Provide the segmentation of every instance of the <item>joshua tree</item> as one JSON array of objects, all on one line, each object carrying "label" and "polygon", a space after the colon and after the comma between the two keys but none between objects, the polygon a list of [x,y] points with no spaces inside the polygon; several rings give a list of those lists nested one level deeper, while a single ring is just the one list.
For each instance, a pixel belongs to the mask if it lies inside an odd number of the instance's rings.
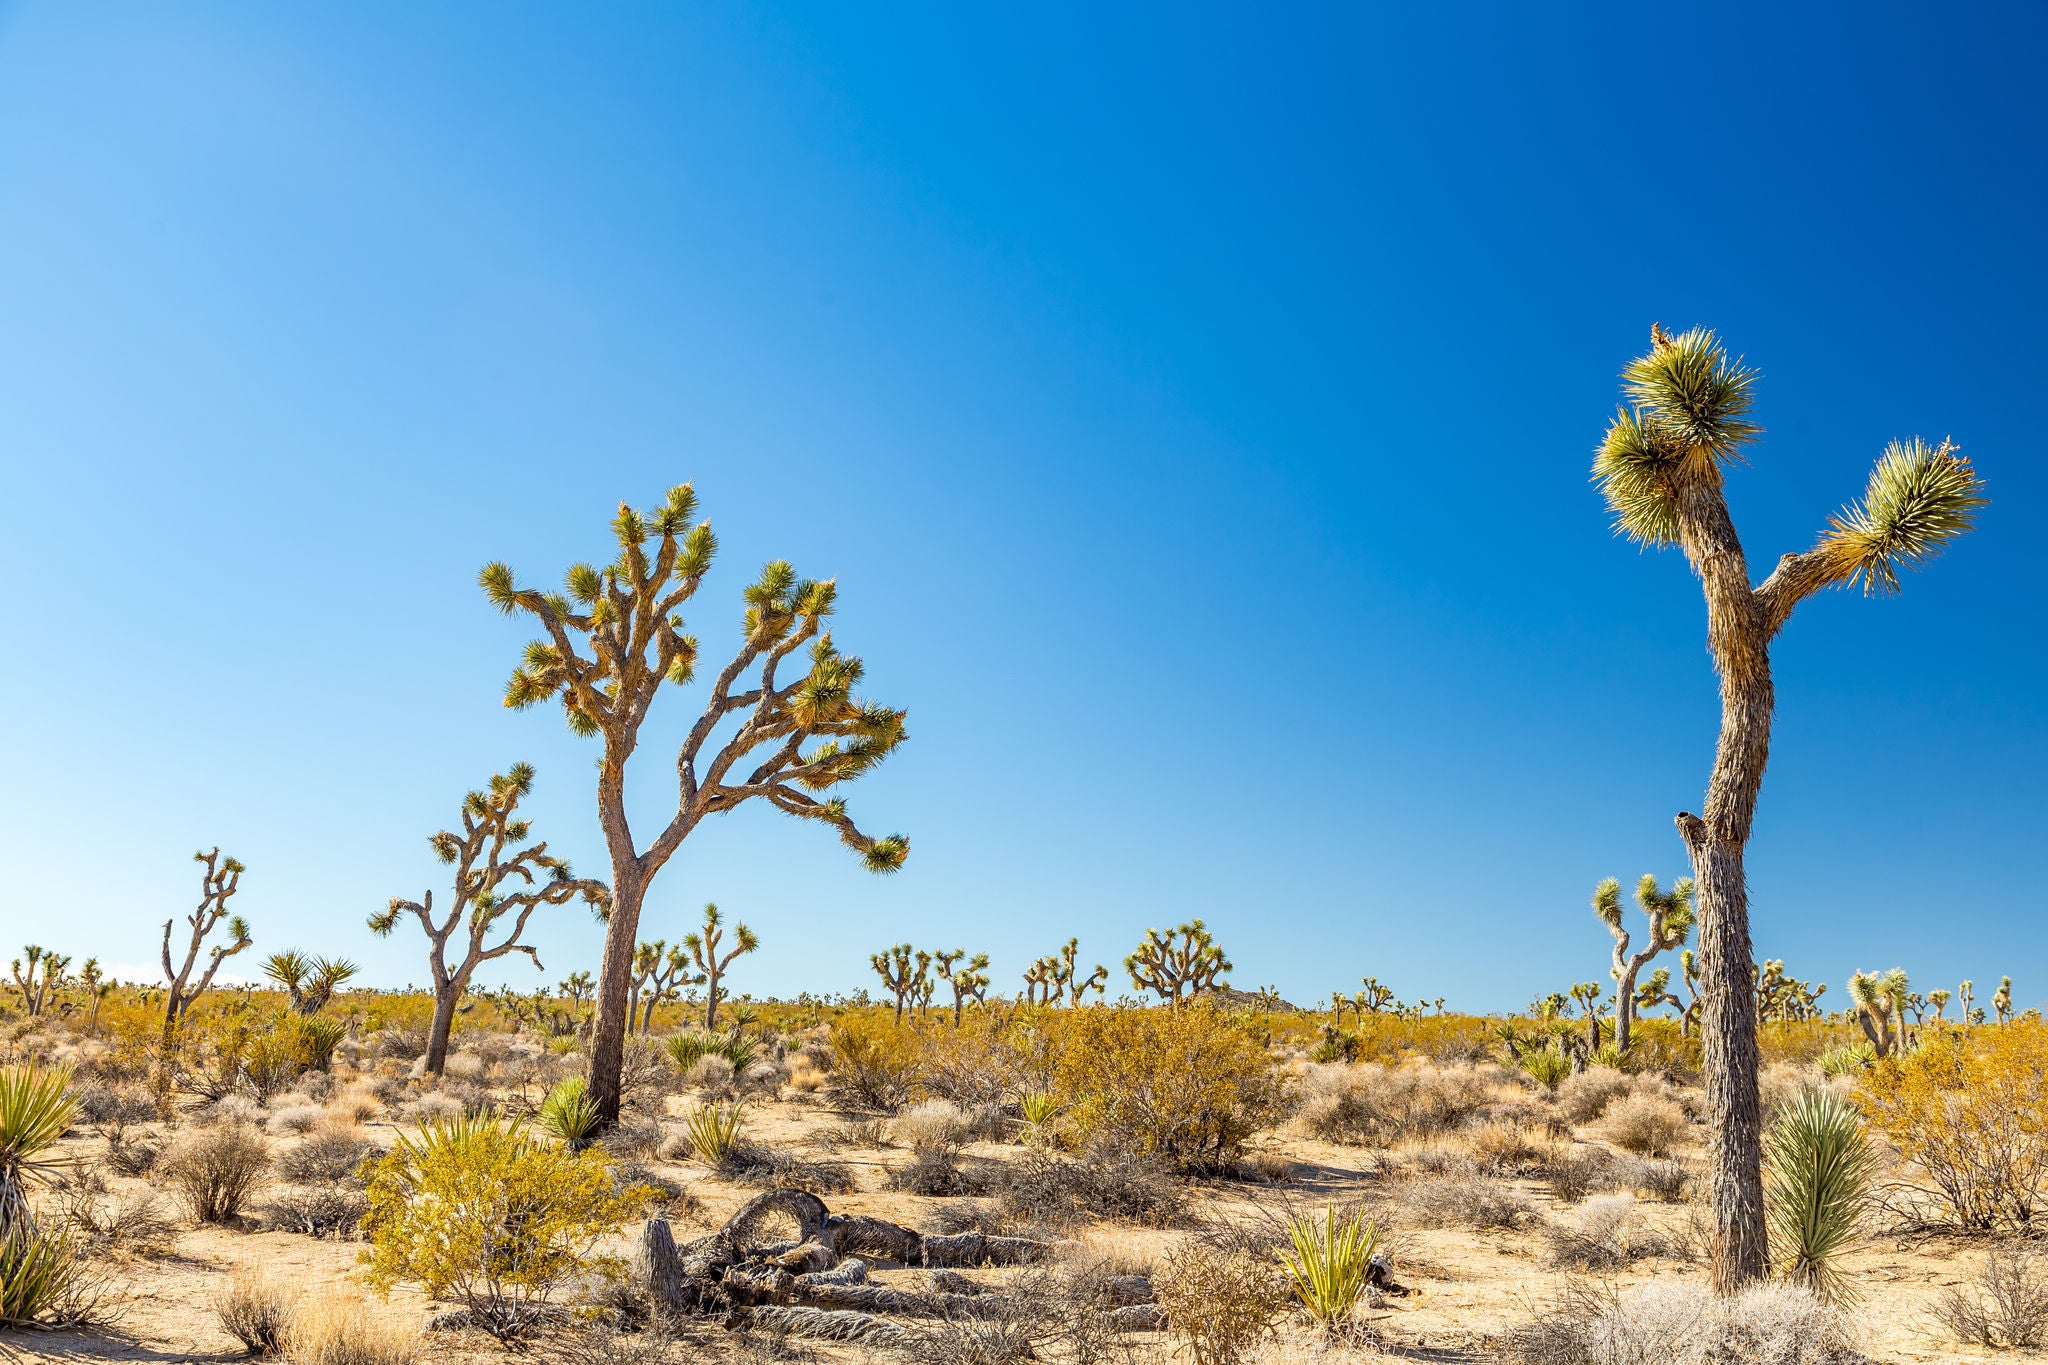
[{"label": "joshua tree", "polygon": [[[531,790],[535,774],[531,765],[521,763],[491,778],[488,791],[470,791],[462,802],[459,831],[441,830],[427,840],[440,862],[455,867],[451,900],[443,914],[436,914],[431,890],[418,902],[393,897],[384,912],[368,919],[368,927],[379,936],[389,935],[404,913],[415,915],[429,940],[429,980],[436,1002],[424,1066],[428,1075],[443,1073],[454,1013],[476,970],[485,962],[516,952],[527,954],[537,970],[544,970],[535,948],[520,941],[534,912],[542,905],[559,905],[579,897],[601,916],[608,905],[608,890],[600,880],[575,878],[567,861],[549,855],[545,841],[527,844],[531,822],[517,815],[519,803]],[[448,944],[459,928],[467,931],[460,961],[450,967]],[[487,942],[493,931],[510,922],[495,945]]]},{"label": "joshua tree", "polygon": [[1981,1010],[1974,1009],[1974,980],[1966,979],[1960,982],[1958,987],[1959,1013],[1965,1025],[1981,1022]]},{"label": "joshua tree", "polygon": [[1848,990],[1860,1024],[1879,1057],[1894,1055],[1899,1049],[1909,988],[1907,975],[1900,967],[1886,972],[1857,972],[1849,979]]},{"label": "joshua tree", "polygon": [[2004,976],[1998,989],[1993,998],[1993,1006],[1999,1023],[2004,1024],[2010,1019],[2012,1012],[2012,984],[2010,976]]},{"label": "joshua tree", "polygon": [[264,976],[286,991],[293,1010],[303,1016],[314,1016],[330,1001],[335,991],[358,973],[358,967],[347,959],[308,958],[294,949],[267,958],[263,968]]},{"label": "joshua tree", "polygon": [[1600,1002],[1606,991],[1598,982],[1574,983],[1569,992],[1570,999],[1580,1007],[1583,1017],[1587,1023],[1587,1060],[1591,1060],[1601,1047]]},{"label": "joshua tree", "polygon": [[721,957],[719,951],[723,938],[721,913],[715,904],[706,904],[702,930],[685,936],[681,943],[689,952],[706,988],[706,1007],[705,1026],[707,1030],[715,1030],[718,1006],[725,993],[720,983],[729,966],[738,956],[756,951],[760,943],[753,932],[744,922],[734,926],[734,946]]},{"label": "joshua tree", "polygon": [[1695,871],[1703,980],[1704,1075],[1709,1118],[1708,1183],[1714,1221],[1712,1282],[1718,1293],[1732,1293],[1767,1273],[1756,1032],[1744,857],[1768,755],[1774,706],[1769,647],[1800,601],[1825,587],[1862,584],[1866,592],[1896,591],[1900,568],[1920,566],[1969,528],[1983,500],[1981,480],[1951,443],[1894,442],[1878,460],[1861,502],[1837,512],[1810,551],[1783,556],[1765,582],[1753,585],[1723,492],[1723,477],[1760,430],[1748,417],[1756,375],[1728,357],[1714,333],[1700,328],[1674,337],[1653,326],[1651,349],[1622,372],[1629,406],[1618,411],[1603,440],[1593,468],[1621,532],[1646,545],[1680,545],[1702,584],[1708,619],[1708,642],[1720,680],[1722,728],[1703,813],[1675,817]]},{"label": "joshua tree", "polygon": [[1078,937],[1073,937],[1063,946],[1058,955],[1053,979],[1055,988],[1052,1002],[1057,1003],[1059,988],[1065,987],[1068,1005],[1078,1007],[1089,990],[1094,990],[1099,997],[1104,994],[1109,973],[1105,966],[1096,964],[1091,974],[1085,977],[1079,973],[1078,954]]},{"label": "joshua tree", "polygon": [[1638,973],[1658,954],[1684,946],[1693,924],[1691,879],[1679,878],[1670,892],[1661,891],[1654,875],[1644,874],[1635,889],[1635,899],[1648,920],[1649,933],[1642,950],[1630,955],[1631,935],[1624,925],[1618,879],[1608,878],[1599,883],[1592,898],[1592,909],[1614,938],[1612,975],[1618,983],[1616,994],[1616,1046],[1624,1054],[1630,1045]]},{"label": "joshua tree", "polygon": [[1937,1023],[1943,1022],[1945,1008],[1952,998],[1951,992],[1946,989],[1939,988],[1928,991],[1926,999],[1932,1009]]},{"label": "joshua tree", "polygon": [[85,994],[88,1010],[88,1033],[97,1036],[97,1018],[104,1001],[114,993],[114,983],[104,980],[102,971],[96,957],[87,959],[81,968],[78,980]]},{"label": "joshua tree", "polygon": [[913,949],[909,943],[896,945],[885,952],[871,955],[871,965],[894,997],[896,1023],[901,1024],[906,1001],[914,998],[927,980],[932,959],[930,953]]},{"label": "joshua tree", "polygon": [[1366,1013],[1377,1014],[1391,1010],[1398,1012],[1399,1004],[1392,989],[1379,983],[1375,977],[1367,976],[1362,978],[1363,989],[1354,994],[1353,1002],[1361,1017]]},{"label": "joshua tree", "polygon": [[[642,943],[636,953],[633,995],[636,1017],[633,1027],[640,1032],[651,1031],[654,1014],[659,1004],[679,998],[682,988],[703,985],[705,976],[690,972],[690,960],[682,946],[668,947],[663,939],[650,943]],[[644,991],[644,1010],[640,1005]]]},{"label": "joshua tree", "polygon": [[1137,950],[1123,963],[1136,988],[1155,992],[1165,1002],[1177,1006],[1184,997],[1216,986],[1220,977],[1234,969],[1199,918],[1164,935],[1157,929],[1149,929]]},{"label": "joshua tree", "polygon": [[594,984],[591,974],[586,971],[578,971],[571,974],[558,984],[558,994],[564,997],[573,1005],[581,1005],[592,997]]},{"label": "joshua tree", "polygon": [[953,1015],[956,1029],[962,1022],[966,999],[982,999],[990,983],[989,966],[991,957],[985,952],[976,954],[962,966],[957,965],[966,955],[964,948],[934,955],[938,977],[948,983],[953,993]]},{"label": "joshua tree", "polygon": [[[173,970],[170,942],[174,920],[166,920],[162,948],[162,965],[168,984],[165,1019],[167,1026],[175,1025],[212,982],[221,962],[253,946],[248,924],[240,915],[228,915],[227,904],[239,890],[239,878],[246,867],[233,857],[221,859],[218,846],[209,852],[195,853],[194,860],[204,866],[201,901],[186,921],[192,930],[182,968]],[[227,922],[228,943],[215,945],[210,951],[207,966],[195,984],[191,977],[206,939],[224,918]]]},{"label": "joshua tree", "polygon": [[1754,972],[1754,994],[1759,1022],[1771,1019],[1801,1019],[1814,1017],[1817,1013],[1816,1002],[1827,988],[1825,983],[1813,984],[1788,976],[1782,960],[1773,959],[1766,962]]},{"label": "joshua tree", "polygon": [[1059,964],[1055,957],[1041,957],[1029,965],[1022,976],[1026,989],[1024,1000],[1027,1005],[1055,1003],[1059,997],[1063,984],[1058,980]]},{"label": "joshua tree", "polygon": [[1667,1004],[1683,1013],[1684,1007],[1678,996],[1669,990],[1671,975],[1668,967],[1657,967],[1634,991],[1632,1012],[1639,1015],[1641,1011]]},{"label": "joshua tree", "polygon": [[10,964],[16,988],[21,996],[26,1014],[32,1018],[42,1015],[52,989],[63,985],[71,958],[46,951],[38,945],[27,945],[24,949],[26,972],[23,960],[17,958]]},{"label": "joshua tree", "polygon": [[[697,497],[686,483],[670,489],[661,507],[645,516],[622,504],[613,525],[619,555],[607,568],[576,564],[566,574],[567,596],[518,586],[508,565],[493,562],[479,576],[490,601],[508,614],[524,612],[538,619],[546,637],[529,645],[506,690],[506,705],[525,708],[559,696],[572,731],[602,739],[596,802],[613,867],[614,908],[608,925],[591,1046],[589,1092],[605,1129],[617,1124],[631,967],[644,897],[651,881],[704,819],[758,798],[787,814],[827,825],[876,872],[894,872],[909,854],[904,836],[869,837],[850,818],[843,800],[826,794],[873,769],[906,739],[905,712],[862,700],[854,694],[865,670],[860,659],[840,654],[824,625],[836,601],[834,583],[801,580],[786,562],[772,561],[746,591],[741,646],[712,680],[706,704],[676,754],[678,796],[675,814],[643,850],[632,833],[625,807],[626,765],[662,683],[687,684],[696,674],[699,642],[685,631],[679,612],[699,589],[717,547],[708,522],[692,525]],[[785,661],[808,645],[808,666],[791,682],[778,678]],[[737,725],[718,745],[712,737],[729,718]],[[750,672],[753,686],[735,690]]]}]

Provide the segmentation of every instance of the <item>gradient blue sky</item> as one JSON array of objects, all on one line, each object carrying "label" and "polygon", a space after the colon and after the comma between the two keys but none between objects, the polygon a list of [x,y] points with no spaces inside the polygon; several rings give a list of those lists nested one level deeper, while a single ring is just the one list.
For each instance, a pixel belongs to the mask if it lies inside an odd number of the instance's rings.
[{"label": "gradient blue sky", "polygon": [[[14,852],[0,939],[149,965],[164,918],[190,910],[198,845],[239,854],[258,946],[348,954],[379,984],[424,980],[417,935],[372,941],[362,917],[440,880],[425,839],[493,769],[533,760],[537,828],[588,873],[604,873],[588,743],[497,702],[526,631],[486,608],[473,577],[493,557],[540,579],[605,552],[610,509],[694,480],[725,549],[691,620],[713,654],[737,641],[738,589],[771,556],[841,582],[840,641],[868,659],[873,694],[910,710],[912,743],[849,795],[865,825],[914,838],[901,876],[869,877],[824,831],[751,809],[705,826],[654,885],[645,932],[673,937],[713,898],[764,938],[733,984],[760,994],[859,987],[869,952],[898,940],[993,951],[999,984],[1071,934],[1113,967],[1146,927],[1204,915],[1236,958],[1236,982],[1314,998],[1362,976],[1480,1010],[1605,974],[1606,938],[1585,907],[1597,878],[1685,870],[1671,815],[1699,802],[1718,718],[1697,590],[1677,554],[1644,555],[1609,534],[1588,458],[1649,323],[1713,325],[1763,370],[1764,441],[1730,493],[1755,565],[1804,545],[1892,436],[1956,436],[1995,497],[1977,532],[1893,601],[1834,595],[1805,605],[1777,650],[1780,722],[1750,863],[1758,950],[1834,987],[1854,968],[1906,965],[1921,986],[2013,973],[2022,1001],[2048,996],[2040,920],[2048,713],[2036,565],[2047,492],[2039,441],[2048,18],[2039,7],[1411,7],[923,8],[24,5],[0,7],[0,563],[15,606],[0,683],[0,818]],[[669,695],[636,762],[642,833],[658,826],[693,694]],[[567,908],[538,932],[550,979],[596,962],[599,931]]]}]

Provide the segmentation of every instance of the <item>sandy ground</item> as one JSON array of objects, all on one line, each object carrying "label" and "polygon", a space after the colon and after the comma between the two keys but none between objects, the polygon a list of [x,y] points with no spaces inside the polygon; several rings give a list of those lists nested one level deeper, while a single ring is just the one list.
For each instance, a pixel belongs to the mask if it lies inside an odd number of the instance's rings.
[{"label": "sandy ground", "polygon": [[[360,1243],[319,1240],[293,1233],[192,1226],[185,1221],[166,1255],[126,1259],[113,1264],[121,1307],[118,1325],[99,1331],[0,1334],[0,1361],[220,1361],[244,1359],[239,1346],[217,1325],[213,1304],[239,1266],[257,1266],[310,1296],[356,1291]],[[1388,1217],[1398,1277],[1418,1292],[1389,1302],[1373,1321],[1389,1358],[1451,1362],[1497,1360],[1501,1334],[1555,1295],[1561,1276],[1548,1266],[1539,1231],[1481,1231],[1414,1225],[1394,1204]],[[1983,1259],[1984,1244],[1964,1239],[1872,1237],[1848,1259],[1861,1300],[1849,1311],[1861,1349],[1882,1362],[1958,1362],[2039,1358],[2036,1353],[1968,1350],[1950,1344],[1928,1310],[1943,1289],[1970,1280]],[[750,1136],[763,1143],[845,1162],[856,1170],[860,1191],[826,1198],[835,1211],[868,1213],[914,1226],[937,1201],[885,1189],[885,1168],[908,1158],[900,1149],[832,1146],[825,1135],[848,1117],[824,1104],[778,1102],[750,1110]],[[1291,1206],[1310,1209],[1380,1190],[1367,1151],[1268,1134],[1258,1144],[1298,1162],[1299,1183],[1279,1186],[1216,1184],[1198,1187],[1195,1206],[1206,1216],[1241,1219]],[[712,1227],[757,1191],[713,1179],[699,1165],[649,1160],[651,1169],[684,1185],[703,1203],[703,1223]],[[495,1344],[463,1334],[431,1333],[424,1361],[462,1362],[509,1359]],[[1178,1233],[1103,1224],[1081,1234],[1089,1240],[1156,1255]],[[1279,1338],[1262,1354],[1265,1361],[1382,1358],[1369,1350],[1324,1351],[1299,1334]],[[1697,1263],[1655,1258],[1608,1277],[1624,1285],[1654,1277],[1703,1275]],[[384,1301],[384,1311],[422,1322],[438,1306],[403,1288]],[[98,1167],[106,1140],[88,1127],[66,1139],[62,1151]],[[1563,1212],[1538,1181],[1517,1184],[1550,1220]],[[1686,1226],[1686,1206],[1650,1204],[1646,1216],[1674,1228]],[[153,1191],[149,1179],[125,1179],[101,1167],[114,1196]],[[796,1357],[828,1361],[870,1358],[847,1348],[805,1347]],[[698,1359],[727,1358],[730,1345],[713,1332]],[[387,1146],[397,1131],[390,1122],[372,1122],[366,1135]],[[969,1154],[999,1160],[1017,1148],[978,1143]],[[1143,1358],[1171,1360],[1170,1342],[1150,1338]],[[544,1343],[522,1358],[543,1361],[550,1355]]]}]

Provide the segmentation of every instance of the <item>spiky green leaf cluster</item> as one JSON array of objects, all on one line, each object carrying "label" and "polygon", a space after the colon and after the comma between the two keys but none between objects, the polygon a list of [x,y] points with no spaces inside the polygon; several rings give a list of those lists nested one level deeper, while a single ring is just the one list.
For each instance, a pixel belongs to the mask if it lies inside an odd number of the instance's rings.
[{"label": "spiky green leaf cluster", "polygon": [[1630,362],[1622,374],[1629,405],[1617,411],[1597,453],[1593,469],[1619,529],[1641,543],[1664,546],[1679,539],[1678,500],[1690,481],[1718,482],[1722,470],[1761,429],[1748,419],[1757,373],[1730,359],[1716,336],[1708,329],[1692,329],[1673,338],[1654,328],[1651,352]]},{"label": "spiky green leaf cluster", "polygon": [[1854,1105],[1831,1091],[1803,1089],[1781,1106],[1765,1136],[1765,1200],[1770,1244],[1782,1274],[1805,1285],[1823,1300],[1839,1303],[1848,1298],[1849,1284],[1838,1258],[1852,1243],[1868,1200],[1877,1163]]},{"label": "spiky green leaf cluster", "polygon": [[1901,568],[1920,568],[1973,526],[1976,512],[1986,504],[1981,477],[1948,441],[1932,447],[1917,437],[1890,443],[1872,471],[1863,499],[1836,512],[1815,550],[1827,560],[1830,580],[1850,585],[1860,581],[1866,593],[1895,593]]}]

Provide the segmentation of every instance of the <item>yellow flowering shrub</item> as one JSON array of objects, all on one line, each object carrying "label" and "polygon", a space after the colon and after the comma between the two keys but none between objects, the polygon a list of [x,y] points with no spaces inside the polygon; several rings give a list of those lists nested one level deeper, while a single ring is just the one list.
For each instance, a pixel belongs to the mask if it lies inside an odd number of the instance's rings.
[{"label": "yellow flowering shrub", "polygon": [[1969,1031],[1926,1027],[1918,1047],[1903,1057],[1882,1058],[1864,1072],[1856,1097],[1866,1116],[1933,1185],[1953,1220],[1964,1227],[1982,1229],[2028,1225],[2044,1210],[2044,1187],[2048,1187],[2048,1028],[2027,1021]]},{"label": "yellow flowering shrub", "polygon": [[1041,1011],[1032,1022],[1053,1045],[1052,1090],[1060,1102],[1066,1131],[1079,1143],[1106,1142],[1182,1169],[1234,1156],[1253,1131],[1276,1118],[1280,1095],[1279,1077],[1260,1036],[1250,1027],[1205,1003],[1167,1008],[1104,1007]]},{"label": "yellow flowering shrub", "polygon": [[535,1324],[538,1308],[559,1285],[590,1272],[617,1274],[616,1259],[595,1255],[596,1244],[646,1208],[653,1193],[641,1185],[619,1190],[608,1159],[595,1150],[574,1153],[527,1132],[517,1120],[505,1126],[489,1115],[428,1126],[415,1138],[404,1138],[372,1168],[363,1227],[371,1246],[363,1255],[371,1282],[383,1289],[400,1280],[418,1281],[431,1296],[462,1299],[476,1324],[510,1340]]}]

